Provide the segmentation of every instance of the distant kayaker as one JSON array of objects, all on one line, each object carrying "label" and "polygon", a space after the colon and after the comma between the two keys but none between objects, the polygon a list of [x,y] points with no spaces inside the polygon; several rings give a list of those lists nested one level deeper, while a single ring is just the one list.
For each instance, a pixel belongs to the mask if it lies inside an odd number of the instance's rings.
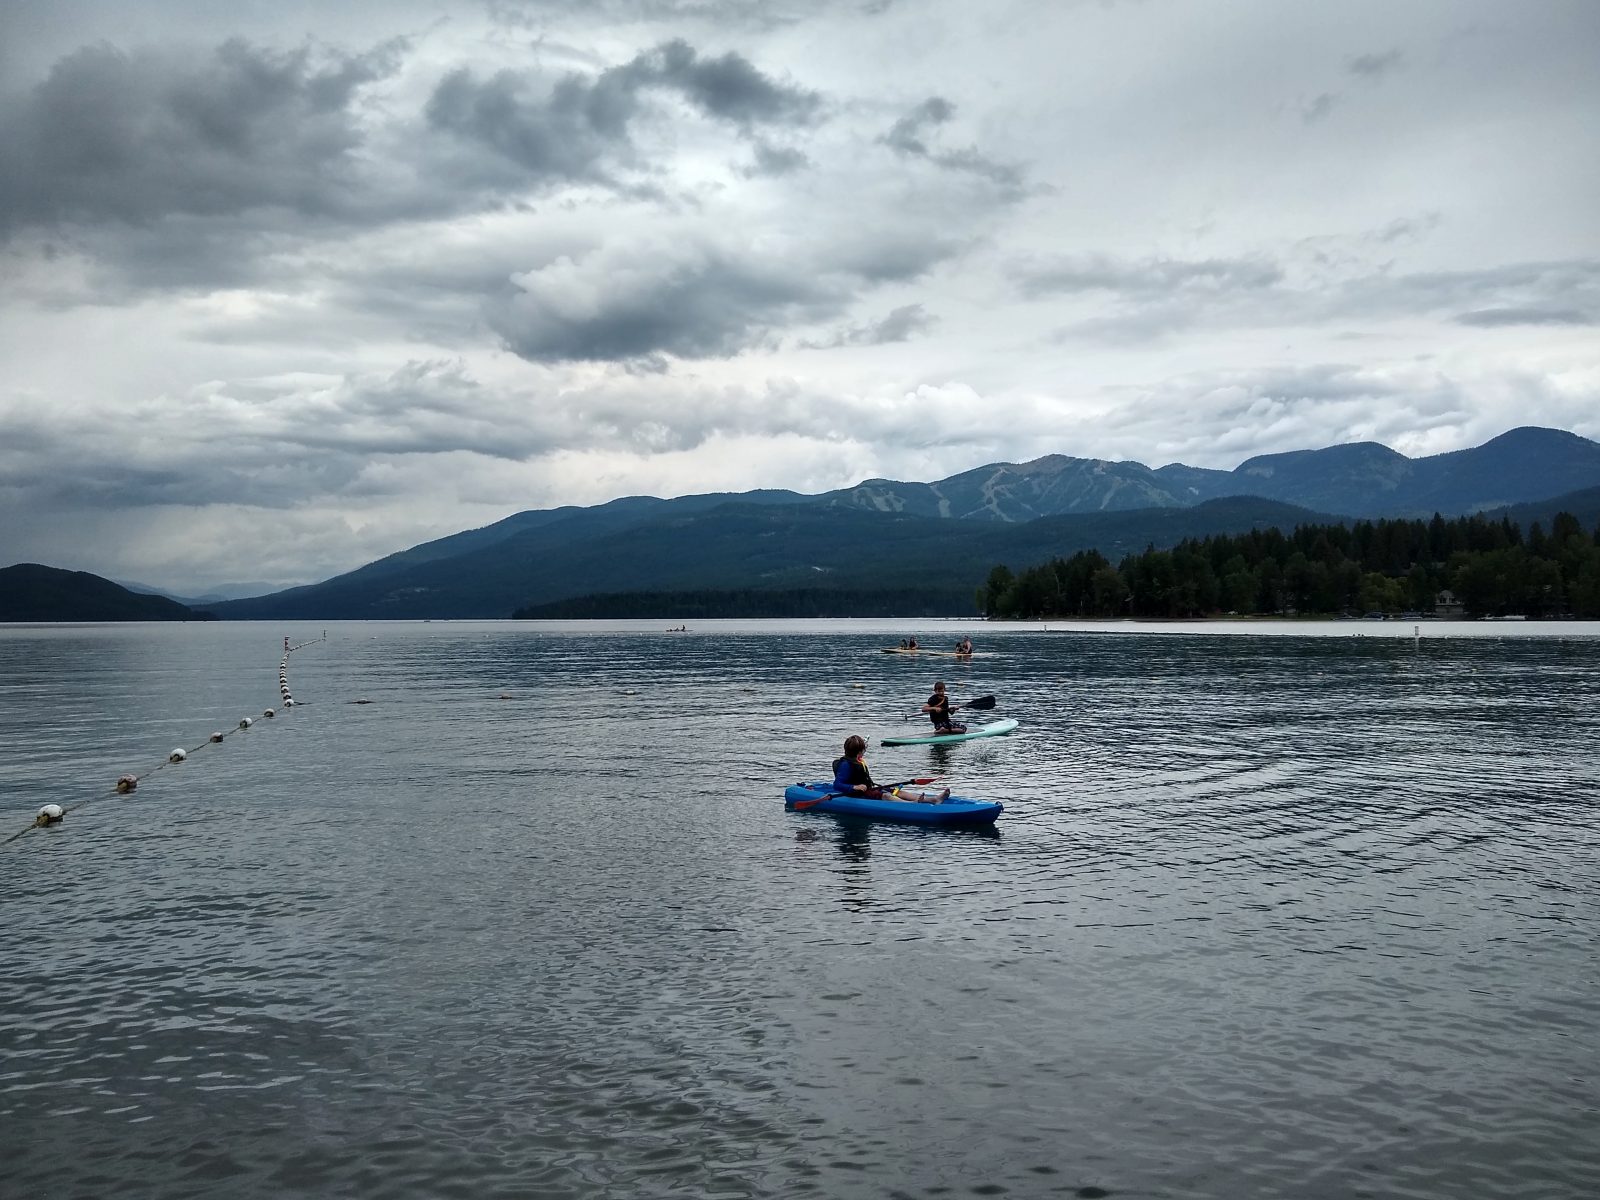
[{"label": "distant kayaker", "polygon": [[969,657],[973,654],[973,645],[970,637],[964,637],[956,644],[955,652],[958,656]]},{"label": "distant kayaker", "polygon": [[966,726],[951,723],[951,709],[945,683],[941,681],[935,683],[933,693],[920,710],[929,714],[937,734],[966,733]]},{"label": "distant kayaker", "polygon": [[912,650],[919,649],[918,644],[915,638],[911,636],[906,643],[906,648]]},{"label": "distant kayaker", "polygon": [[860,735],[849,735],[844,742],[844,755],[833,762],[835,791],[877,799],[901,800],[911,802],[941,803],[949,794],[948,788],[931,791],[901,787],[886,792],[873,782],[864,759],[867,743]]}]

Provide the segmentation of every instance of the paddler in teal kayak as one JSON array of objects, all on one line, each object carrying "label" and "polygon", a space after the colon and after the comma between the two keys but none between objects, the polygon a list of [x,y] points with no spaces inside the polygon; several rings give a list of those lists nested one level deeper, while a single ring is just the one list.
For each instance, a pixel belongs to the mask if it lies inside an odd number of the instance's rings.
[{"label": "paddler in teal kayak", "polygon": [[844,743],[844,756],[834,761],[834,790],[841,793],[864,796],[873,799],[902,800],[912,802],[940,803],[950,795],[949,787],[931,791],[902,786],[885,791],[873,782],[864,760],[867,743],[860,735],[849,735]]},{"label": "paddler in teal kayak", "polygon": [[920,711],[928,713],[937,734],[953,734],[966,732],[966,726],[962,724],[953,724],[951,720],[951,710],[945,683],[939,680],[934,686],[934,691]]}]

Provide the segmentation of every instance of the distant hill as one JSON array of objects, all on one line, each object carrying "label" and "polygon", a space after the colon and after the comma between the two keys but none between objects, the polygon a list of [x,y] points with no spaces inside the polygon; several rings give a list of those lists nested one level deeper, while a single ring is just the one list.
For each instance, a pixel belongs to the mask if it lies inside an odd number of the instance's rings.
[{"label": "distant hill", "polygon": [[1600,526],[1600,487],[1592,487],[1537,502],[1514,505],[1487,511],[1485,515],[1493,517],[1505,517],[1525,530],[1537,521],[1546,533],[1550,532],[1554,518],[1558,513],[1565,512],[1576,518],[1585,531],[1593,534]]},{"label": "distant hill", "polygon": [[437,618],[506,617],[516,610],[598,594],[807,589],[941,593],[941,611],[971,612],[968,600],[998,561],[1029,563],[1094,547],[1113,557],[1206,534],[1337,519],[1269,501],[1236,498],[1197,506],[1053,517],[1009,526],[808,504],[723,502],[711,508],[665,506],[619,529],[595,510],[579,510],[447,558],[431,559],[377,576],[363,569],[320,585],[214,606],[219,616],[242,619]]},{"label": "distant hill", "polygon": [[0,568],[0,622],[152,621],[215,619],[164,597],[134,592],[100,576],[29,563]]},{"label": "distant hill", "polygon": [[116,579],[111,581],[137,594],[160,595],[192,609],[203,609],[218,601],[249,597],[262,594],[273,589],[277,585],[260,581],[251,583],[235,582],[220,584],[200,595],[187,595],[175,590],[129,579]]},{"label": "distant hill", "polygon": [[1447,516],[1462,515],[1550,498],[1568,492],[1600,485],[1600,444],[1565,431],[1525,427],[1507,432],[1478,447],[1413,460],[1372,442],[1253,458],[1230,474],[1250,476],[1253,486],[1233,490],[1361,517],[1429,518],[1435,511]]}]

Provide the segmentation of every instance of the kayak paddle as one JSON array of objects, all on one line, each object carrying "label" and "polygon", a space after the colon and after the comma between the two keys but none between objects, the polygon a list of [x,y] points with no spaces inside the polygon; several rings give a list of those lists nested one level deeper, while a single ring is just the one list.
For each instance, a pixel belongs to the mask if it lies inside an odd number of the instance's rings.
[{"label": "kayak paddle", "polygon": [[[835,791],[813,799],[808,799],[795,802],[792,806],[794,810],[801,810],[808,809],[828,799],[855,794],[850,792],[839,792]],[[923,785],[933,782],[940,777],[917,777],[892,784],[879,786],[880,793],[891,791],[896,788],[912,784]]]}]

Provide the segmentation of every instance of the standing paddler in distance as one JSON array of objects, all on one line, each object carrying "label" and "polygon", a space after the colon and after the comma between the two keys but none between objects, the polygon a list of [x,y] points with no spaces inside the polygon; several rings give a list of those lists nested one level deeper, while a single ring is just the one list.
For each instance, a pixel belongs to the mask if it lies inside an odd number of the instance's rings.
[{"label": "standing paddler in distance", "polygon": [[962,724],[953,724],[951,718],[951,709],[945,683],[939,680],[934,686],[933,693],[921,708],[922,712],[928,713],[937,734],[953,734],[966,732],[966,726]]}]

